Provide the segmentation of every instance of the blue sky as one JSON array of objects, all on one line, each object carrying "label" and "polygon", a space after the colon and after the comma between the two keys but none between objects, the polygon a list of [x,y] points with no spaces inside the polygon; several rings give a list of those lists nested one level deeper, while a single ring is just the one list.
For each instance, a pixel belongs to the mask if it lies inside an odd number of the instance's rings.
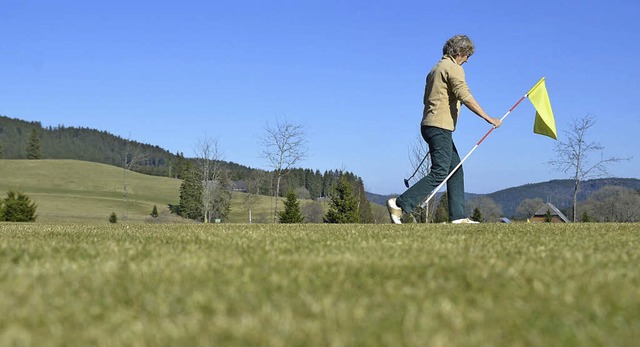
[{"label": "blue sky", "polygon": [[[267,123],[274,124],[279,119],[304,125],[307,130],[309,157],[297,166],[322,170],[345,169],[362,177],[367,190],[382,194],[404,192],[403,179],[412,173],[408,150],[418,135],[425,75],[440,58],[444,41],[456,34],[466,34],[476,43],[476,53],[464,66],[471,92],[490,115],[500,117],[544,75],[561,140],[573,119],[593,114],[597,121],[590,138],[605,147],[605,154],[635,158],[609,168],[613,176],[638,178],[640,167],[636,142],[640,124],[637,106],[640,76],[638,41],[640,6],[637,0],[583,1],[324,1],[72,1],[0,0],[0,79],[0,114],[53,126],[59,125],[94,128],[193,157],[196,142],[206,137],[217,138],[224,159],[257,168],[268,169],[259,140]],[[554,156],[554,140],[532,133],[535,110],[528,101],[522,103],[465,163],[466,192],[488,193],[509,187],[568,177],[545,164]],[[489,129],[489,125],[464,107],[453,139],[463,156]]]}]

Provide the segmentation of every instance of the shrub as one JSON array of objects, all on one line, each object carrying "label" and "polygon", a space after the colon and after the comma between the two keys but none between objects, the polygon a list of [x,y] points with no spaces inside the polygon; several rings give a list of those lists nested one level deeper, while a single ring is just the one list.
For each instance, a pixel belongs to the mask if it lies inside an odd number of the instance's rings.
[{"label": "shrub", "polygon": [[475,209],[474,207],[473,213],[471,219],[478,222],[482,222],[483,221],[483,217],[481,212],[479,208],[477,206]]},{"label": "shrub", "polygon": [[109,222],[112,223],[117,223],[117,216],[115,212],[112,212],[112,213],[109,218]]},{"label": "shrub", "polygon": [[154,205],[152,210],[151,215],[153,218],[157,218],[159,214],[158,213],[157,207],[158,206]]},{"label": "shrub", "polygon": [[36,213],[37,205],[29,199],[27,195],[10,191],[0,205],[0,220],[14,222],[34,222],[37,217]]}]

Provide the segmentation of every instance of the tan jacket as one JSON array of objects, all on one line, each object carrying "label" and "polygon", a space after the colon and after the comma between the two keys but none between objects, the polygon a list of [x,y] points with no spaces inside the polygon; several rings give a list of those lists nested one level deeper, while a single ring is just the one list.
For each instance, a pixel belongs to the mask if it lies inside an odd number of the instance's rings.
[{"label": "tan jacket", "polygon": [[452,57],[448,56],[443,56],[441,60],[432,68],[426,79],[422,125],[431,126],[442,128],[447,130],[454,131],[457,123],[461,102],[465,102],[468,98],[473,97],[465,80],[465,75],[462,66],[458,65]]}]

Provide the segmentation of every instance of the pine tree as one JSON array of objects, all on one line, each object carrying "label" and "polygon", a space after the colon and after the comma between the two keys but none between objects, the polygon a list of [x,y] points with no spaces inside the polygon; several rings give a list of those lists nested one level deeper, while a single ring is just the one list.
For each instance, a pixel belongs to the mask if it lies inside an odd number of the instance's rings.
[{"label": "pine tree", "polygon": [[322,176],[319,170],[314,171],[310,169],[305,171],[305,187],[309,191],[311,199],[315,199],[321,196],[322,192]]},{"label": "pine tree", "polygon": [[591,219],[586,210],[585,210],[582,215],[581,222],[586,223],[591,222]]},{"label": "pine tree", "polygon": [[339,174],[338,171],[334,171],[330,170],[331,171],[325,171],[324,176],[323,174],[322,192],[322,196],[325,197],[330,197],[334,195],[336,187],[336,182]]},{"label": "pine tree", "polygon": [[12,222],[34,222],[37,218],[36,214],[37,205],[29,199],[29,197],[21,193],[10,191],[0,205],[0,220]]},{"label": "pine tree", "polygon": [[347,180],[346,175],[341,175],[338,180],[337,185],[335,188],[335,194],[332,196],[329,210],[324,218],[325,223],[358,223],[359,221],[358,201],[353,193],[353,188]]},{"label": "pine tree", "polygon": [[361,223],[374,223],[374,218],[370,203],[367,198],[362,179],[355,176],[353,177],[354,181],[353,184],[355,192],[357,196],[358,201],[359,221]]},{"label": "pine tree", "polygon": [[185,171],[183,181],[180,187],[180,200],[178,208],[178,214],[185,218],[201,221],[203,220],[203,205],[202,201],[203,187],[201,181],[198,176],[197,170],[192,169],[190,164],[187,161]]},{"label": "pine tree", "polygon": [[442,223],[449,222],[448,194],[444,193],[441,197],[438,203],[438,205],[436,209],[434,220],[435,223]]},{"label": "pine tree", "polygon": [[29,139],[29,142],[27,148],[27,159],[41,159],[42,157],[40,143],[40,137],[38,132],[36,129],[32,129],[31,135]]},{"label": "pine tree", "polygon": [[154,205],[152,210],[151,215],[153,218],[157,218],[159,214],[158,213],[157,207],[158,206]]},{"label": "pine tree", "polygon": [[477,206],[475,209],[474,207],[473,213],[471,219],[478,222],[482,222],[483,221],[483,217],[481,212]]},{"label": "pine tree", "polygon": [[549,223],[551,223],[553,219],[553,217],[550,210],[548,208],[544,216],[544,222]]},{"label": "pine tree", "polygon": [[112,212],[112,213],[109,218],[109,222],[113,224],[117,223],[117,216],[115,212]]},{"label": "pine tree", "polygon": [[177,152],[174,158],[170,161],[169,166],[170,177],[181,179],[183,179],[186,172],[187,166],[187,161],[184,156],[183,152]]},{"label": "pine tree", "polygon": [[360,197],[359,208],[359,222],[362,223],[367,223],[371,224],[375,222],[375,220],[372,209],[371,208],[371,204],[364,193],[363,191],[363,193]]},{"label": "pine tree", "polygon": [[284,204],[284,210],[278,212],[279,222],[282,223],[303,223],[304,219],[301,213],[299,203],[295,194],[293,190],[290,189],[287,194],[287,198]]}]

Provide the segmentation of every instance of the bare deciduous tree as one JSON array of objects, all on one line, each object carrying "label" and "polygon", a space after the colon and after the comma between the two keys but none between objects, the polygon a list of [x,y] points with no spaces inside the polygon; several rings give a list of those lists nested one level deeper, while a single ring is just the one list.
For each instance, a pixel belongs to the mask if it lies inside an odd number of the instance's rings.
[{"label": "bare deciduous tree", "polygon": [[531,218],[541,207],[545,204],[543,199],[539,198],[528,198],[530,199],[525,199],[520,202],[516,209],[516,213],[520,218],[525,219]]},{"label": "bare deciduous tree", "polygon": [[139,144],[135,143],[128,138],[125,142],[124,154],[122,154],[123,166],[123,196],[124,210],[121,218],[124,223],[128,218],[128,194],[127,171],[132,171],[138,167],[142,163],[148,160],[150,156]]},{"label": "bare deciduous tree", "polygon": [[[566,173],[570,173],[574,181],[573,204],[573,222],[576,222],[577,214],[577,196],[581,182],[586,180],[608,176],[607,165],[625,160],[629,160],[629,158],[612,157],[605,157],[603,152],[604,148],[598,142],[589,141],[589,131],[595,123],[595,116],[588,115],[582,118],[573,120],[570,131],[565,131],[566,140],[557,142],[555,148],[556,158],[548,162],[557,170]],[[600,159],[593,159],[589,156],[594,152],[600,152]]]},{"label": "bare deciduous tree", "polygon": [[125,142],[125,147],[123,155],[123,166],[125,170],[133,170],[146,161],[150,158],[150,154],[146,151],[144,149],[139,143],[135,143],[128,138]]},{"label": "bare deciduous tree", "polygon": [[410,149],[409,157],[411,164],[412,168],[412,172],[415,171],[416,173],[415,177],[409,183],[413,184],[429,174],[430,164],[431,161],[429,156],[423,163],[423,160],[429,151],[428,145],[424,139],[422,138],[421,134],[418,134],[415,139]]},{"label": "bare deciduous tree", "polygon": [[276,122],[275,126],[269,126],[269,123],[265,128],[265,134],[262,140],[262,145],[264,146],[263,157],[267,160],[269,165],[274,171],[276,177],[275,192],[274,196],[275,200],[273,215],[274,222],[276,221],[278,208],[278,199],[280,192],[280,183],[282,178],[292,166],[305,158],[307,154],[306,139],[306,131],[302,125],[291,123],[285,120]]},{"label": "bare deciduous tree", "polygon": [[204,223],[210,222],[211,214],[213,210],[213,205],[216,200],[216,198],[224,187],[222,186],[221,177],[221,163],[220,165],[221,155],[217,139],[206,137],[198,142],[195,147],[196,163],[196,169],[199,175],[202,179],[203,189],[202,200]]},{"label": "bare deciduous tree", "polygon": [[301,206],[301,211],[304,216],[304,220],[308,223],[322,223],[323,221],[324,210],[321,203],[315,201],[311,201],[306,203]]},{"label": "bare deciduous tree", "polygon": [[585,203],[581,205],[581,208],[589,212],[589,216],[600,222],[636,222],[640,221],[640,193],[632,189],[618,186],[606,186],[591,194]]},{"label": "bare deciduous tree", "polygon": [[246,194],[243,198],[243,202],[248,212],[248,221],[251,225],[252,221],[252,211],[258,202],[259,188],[259,182],[257,178],[250,178],[245,181],[247,186],[247,190]]}]

